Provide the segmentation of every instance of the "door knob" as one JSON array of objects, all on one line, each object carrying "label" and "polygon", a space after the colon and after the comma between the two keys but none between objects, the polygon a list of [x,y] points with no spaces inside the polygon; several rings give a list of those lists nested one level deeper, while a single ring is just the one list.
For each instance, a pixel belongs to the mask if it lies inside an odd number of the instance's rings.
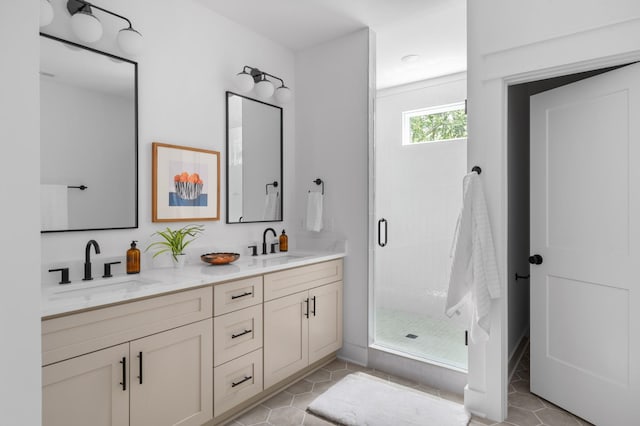
[{"label": "door knob", "polygon": [[538,265],[543,263],[543,259],[541,255],[537,254],[533,255],[528,258],[530,264],[533,264]]}]

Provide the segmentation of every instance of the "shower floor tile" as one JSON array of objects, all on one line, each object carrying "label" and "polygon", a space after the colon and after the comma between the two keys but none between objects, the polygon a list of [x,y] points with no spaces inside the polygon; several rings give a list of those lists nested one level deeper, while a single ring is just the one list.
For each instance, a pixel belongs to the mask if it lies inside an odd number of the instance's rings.
[{"label": "shower floor tile", "polygon": [[453,320],[446,318],[439,319],[423,315],[388,309],[378,308],[375,313],[375,343],[380,346],[443,364],[466,370],[467,366],[467,347],[464,342],[465,328]]}]

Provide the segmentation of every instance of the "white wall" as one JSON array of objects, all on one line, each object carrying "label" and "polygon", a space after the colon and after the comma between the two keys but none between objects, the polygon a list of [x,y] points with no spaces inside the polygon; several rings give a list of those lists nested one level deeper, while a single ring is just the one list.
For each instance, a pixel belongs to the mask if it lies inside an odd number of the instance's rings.
[{"label": "white wall", "polygon": [[508,200],[507,161],[508,157],[506,112],[507,85],[597,68],[605,64],[621,63],[640,58],[640,3],[630,0],[619,0],[615,2],[570,0],[559,2],[535,2],[504,0],[489,0],[481,2],[468,1],[468,64],[469,164],[479,164],[483,170],[483,180],[494,237],[504,293],[502,298],[493,306],[491,338],[487,344],[470,345],[469,383],[465,393],[465,405],[471,410],[501,421],[506,415],[508,328],[507,254]]},{"label": "white wall", "polygon": [[368,242],[368,164],[369,110],[369,51],[370,35],[369,30],[362,30],[326,43],[300,52],[296,56],[296,75],[300,76],[297,89],[296,156],[296,195],[295,230],[301,230],[306,206],[305,195],[309,189],[317,190],[312,181],[319,177],[325,181],[324,214],[325,229],[317,235],[309,235],[310,238],[321,238],[328,235],[346,238],[348,242],[348,256],[345,260],[344,271],[344,347],[341,355],[360,363],[366,363],[368,338],[367,322],[368,310],[368,262],[367,258]]},{"label": "white wall", "polygon": [[[151,223],[151,145],[153,141],[221,151],[221,221],[203,222],[206,228],[205,234],[191,246],[189,261],[199,262],[198,256],[203,251],[236,251],[248,255],[248,244],[260,240],[266,224],[225,225],[225,90],[235,90],[232,78],[245,65],[255,66],[284,79],[296,97],[296,83],[294,77],[294,56],[292,52],[243,27],[211,11],[194,0],[177,2],[169,0],[116,0],[109,3],[108,8],[131,19],[134,27],[144,35],[145,49],[137,58],[139,89],[139,229],[49,234],[42,235],[42,271],[53,265],[82,263],[85,244],[90,239],[97,239],[103,253],[94,257],[96,264],[115,257],[123,258],[131,240],[137,239],[143,251],[153,232],[167,225]],[[295,98],[284,107],[284,222],[272,224],[278,229],[292,223],[295,174],[294,164],[295,152],[294,132],[295,104]],[[76,42],[70,30],[65,0],[53,0],[57,15],[51,25],[42,29],[46,33]],[[105,31],[102,39],[92,47],[122,56],[115,43],[115,33],[122,27],[119,21],[107,17],[102,20]],[[81,267],[77,266],[71,269],[71,280],[78,280],[82,275]],[[148,252],[142,260],[142,269],[151,266]],[[55,283],[54,274],[43,273],[44,279]],[[123,273],[124,263],[115,267],[115,273]]]},{"label": "white wall", "polygon": [[39,13],[38,2],[30,1],[11,2],[3,1],[0,5],[0,49],[3,64],[0,68],[0,138],[5,151],[3,155],[2,178],[4,182],[15,182],[14,189],[5,193],[0,211],[0,221],[3,225],[2,238],[3,247],[0,259],[0,269],[2,273],[2,295],[0,299],[0,335],[3,341],[0,356],[0,425],[39,425],[41,421],[40,320],[39,308],[40,288],[37,267],[40,263],[39,208],[39,177],[39,87],[38,79],[39,57],[38,19]]},{"label": "white wall", "polygon": [[462,202],[462,178],[466,171],[466,139],[402,146],[402,112],[462,102],[466,99],[466,73],[459,73],[450,76],[424,81],[420,83],[379,91],[376,98],[376,133],[375,137],[376,155],[375,201],[376,217],[388,219],[389,227],[389,243],[383,248],[375,247],[375,307],[429,315],[434,318],[443,317],[450,271],[450,249],[456,222]]}]

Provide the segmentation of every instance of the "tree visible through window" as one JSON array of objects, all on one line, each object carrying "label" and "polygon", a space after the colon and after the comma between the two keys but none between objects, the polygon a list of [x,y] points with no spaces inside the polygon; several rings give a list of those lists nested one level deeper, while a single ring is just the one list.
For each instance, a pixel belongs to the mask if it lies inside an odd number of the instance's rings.
[{"label": "tree visible through window", "polygon": [[464,109],[464,103],[458,103],[439,107],[405,112],[403,114],[403,144],[406,145],[420,143],[440,141],[463,138],[467,138],[467,121]]}]

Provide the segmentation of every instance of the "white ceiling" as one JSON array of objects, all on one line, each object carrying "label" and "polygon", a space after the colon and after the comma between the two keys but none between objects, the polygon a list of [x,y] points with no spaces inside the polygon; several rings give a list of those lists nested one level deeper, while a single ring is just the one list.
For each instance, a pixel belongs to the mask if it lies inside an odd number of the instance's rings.
[{"label": "white ceiling", "polygon": [[[377,89],[399,85],[466,70],[466,0],[198,0],[210,9],[294,51],[313,46],[339,37],[365,27],[369,27],[376,33]],[[410,54],[421,55],[417,62],[403,63],[399,58]]]}]

